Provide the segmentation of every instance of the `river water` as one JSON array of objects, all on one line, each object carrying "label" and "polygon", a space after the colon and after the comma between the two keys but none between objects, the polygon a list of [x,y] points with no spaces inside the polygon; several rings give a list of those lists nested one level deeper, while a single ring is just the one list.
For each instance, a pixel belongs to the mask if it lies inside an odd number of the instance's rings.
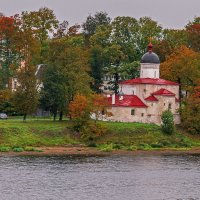
[{"label": "river water", "polygon": [[200,155],[176,155],[165,156],[120,156],[98,157],[71,157],[67,156],[55,157],[34,157],[30,156],[22,157],[0,157],[0,200],[196,200],[200,199]]}]

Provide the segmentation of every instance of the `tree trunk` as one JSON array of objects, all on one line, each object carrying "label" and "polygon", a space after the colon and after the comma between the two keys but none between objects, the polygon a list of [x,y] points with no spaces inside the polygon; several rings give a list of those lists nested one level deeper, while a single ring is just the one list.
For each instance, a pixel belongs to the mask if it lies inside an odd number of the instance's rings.
[{"label": "tree trunk", "polygon": [[27,114],[24,114],[23,119],[23,121],[26,121]]},{"label": "tree trunk", "polygon": [[53,121],[56,121],[57,112],[56,110],[53,114]]},{"label": "tree trunk", "polygon": [[115,94],[119,93],[118,92],[118,90],[119,84],[118,86],[119,78],[119,74],[117,73],[115,73],[115,77],[114,90]]},{"label": "tree trunk", "polygon": [[63,111],[60,111],[59,120],[60,121],[62,121],[63,117]]}]

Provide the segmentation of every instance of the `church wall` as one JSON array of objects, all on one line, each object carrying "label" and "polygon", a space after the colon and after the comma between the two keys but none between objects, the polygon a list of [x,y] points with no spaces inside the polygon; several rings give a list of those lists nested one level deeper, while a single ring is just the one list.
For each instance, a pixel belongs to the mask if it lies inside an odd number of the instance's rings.
[{"label": "church wall", "polygon": [[[107,117],[107,120],[113,121],[126,122],[136,122],[147,123],[146,120],[146,108],[140,108],[124,107],[112,107],[107,110],[110,112],[112,112],[113,116],[111,117]],[[134,110],[134,115],[131,114],[131,110]]]},{"label": "church wall", "polygon": [[136,84],[132,85],[122,85],[122,90],[124,94],[131,95],[133,94],[133,90],[135,95],[136,95],[143,100],[152,94],[152,93],[157,91],[163,88],[168,90],[175,94],[176,98],[179,99],[179,86],[177,85],[163,85],[145,84]]}]

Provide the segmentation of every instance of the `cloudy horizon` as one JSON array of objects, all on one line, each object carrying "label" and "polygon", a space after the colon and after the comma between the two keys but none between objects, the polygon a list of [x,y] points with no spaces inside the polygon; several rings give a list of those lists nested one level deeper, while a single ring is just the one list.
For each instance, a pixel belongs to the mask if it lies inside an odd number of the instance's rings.
[{"label": "cloudy horizon", "polygon": [[130,16],[138,19],[139,18],[144,16],[148,16],[159,23],[162,27],[167,28],[183,28],[189,21],[193,20],[195,16],[200,16],[200,0],[190,0],[192,1],[184,0],[178,1],[170,0],[166,1],[158,0],[150,0],[152,1],[144,0],[72,0],[74,1],[68,0],[28,0],[15,0],[13,3],[13,0],[0,0],[1,7],[0,12],[4,13],[7,17],[18,13],[19,14],[23,11],[32,11],[37,10],[42,7],[47,7],[54,10],[57,17],[60,21],[67,20],[71,25],[76,23],[80,24],[84,22],[89,14],[93,14],[98,11],[103,11],[107,12],[112,19],[118,16]]}]

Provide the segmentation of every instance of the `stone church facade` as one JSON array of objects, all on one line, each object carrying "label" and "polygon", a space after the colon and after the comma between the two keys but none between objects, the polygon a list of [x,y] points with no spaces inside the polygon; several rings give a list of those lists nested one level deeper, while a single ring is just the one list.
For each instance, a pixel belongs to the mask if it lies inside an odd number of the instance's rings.
[{"label": "stone church facade", "polygon": [[153,52],[152,48],[152,44],[149,44],[147,53],[144,54],[141,59],[140,78],[122,81],[119,85],[120,91],[118,95],[113,94],[108,97],[109,105],[108,109],[113,115],[104,119],[107,120],[125,122],[135,122],[150,123],[161,124],[161,116],[163,111],[167,110],[171,110],[174,116],[174,120],[175,124],[180,124],[179,105],[180,107],[179,98],[179,84],[166,80],[160,78],[160,64],[159,57]]}]

